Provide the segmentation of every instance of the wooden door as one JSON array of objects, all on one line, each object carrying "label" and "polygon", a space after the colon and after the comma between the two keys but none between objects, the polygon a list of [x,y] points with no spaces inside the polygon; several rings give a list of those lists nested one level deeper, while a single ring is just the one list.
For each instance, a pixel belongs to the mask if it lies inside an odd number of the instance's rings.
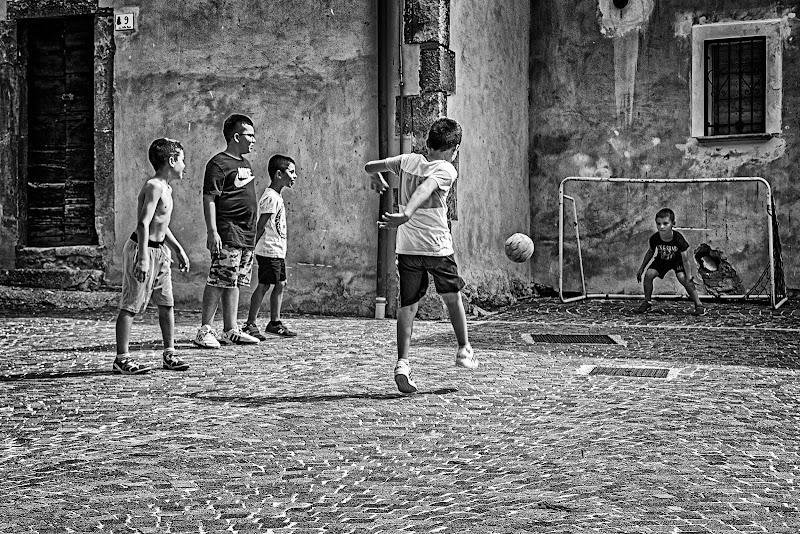
[{"label": "wooden door", "polygon": [[97,243],[95,223],[94,172],[94,20],[92,15],[27,20],[26,24],[28,153],[27,158],[27,246],[93,245]]}]

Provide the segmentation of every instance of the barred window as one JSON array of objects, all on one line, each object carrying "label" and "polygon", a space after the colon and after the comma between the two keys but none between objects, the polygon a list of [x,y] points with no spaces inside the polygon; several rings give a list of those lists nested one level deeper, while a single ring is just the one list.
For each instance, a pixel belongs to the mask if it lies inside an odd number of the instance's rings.
[{"label": "barred window", "polygon": [[725,22],[693,25],[691,35],[692,51],[691,104],[691,136],[701,142],[718,143],[743,140],[759,142],[781,135],[783,82],[782,70],[783,56],[782,28],[785,24],[782,19]]},{"label": "barred window", "polygon": [[713,40],[705,41],[706,104],[705,135],[710,136],[765,133],[765,121],[766,99],[765,93],[766,77],[766,36],[749,38]]}]

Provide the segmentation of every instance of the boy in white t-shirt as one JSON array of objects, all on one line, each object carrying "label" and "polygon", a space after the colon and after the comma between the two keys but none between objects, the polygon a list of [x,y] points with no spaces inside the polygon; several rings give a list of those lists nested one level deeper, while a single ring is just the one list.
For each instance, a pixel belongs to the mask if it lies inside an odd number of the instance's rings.
[{"label": "boy in white t-shirt", "polygon": [[292,187],[297,177],[294,159],[287,156],[273,155],[268,164],[268,170],[271,180],[270,186],[266,188],[259,202],[259,215],[256,231],[255,257],[258,264],[258,285],[251,297],[248,319],[244,327],[245,332],[262,341],[267,338],[259,331],[256,321],[262,302],[270,286],[274,286],[270,296],[270,321],[265,328],[266,333],[284,337],[293,337],[297,335],[282,324],[280,315],[284,288],[286,284],[286,272],[285,261],[287,245],[286,220],[283,197],[281,193],[284,187]]},{"label": "boy in white t-shirt", "polygon": [[429,273],[433,278],[436,290],[446,304],[458,344],[455,363],[460,367],[475,369],[479,363],[468,340],[466,316],[460,293],[465,284],[458,272],[447,217],[446,198],[457,177],[457,172],[452,163],[458,153],[463,129],[454,119],[440,118],[430,128],[427,139],[428,155],[406,154],[366,163],[365,169],[371,176],[371,187],[381,194],[390,187],[380,173],[390,171],[399,177],[399,213],[385,213],[377,223],[380,229],[397,228],[396,249],[400,282],[400,307],[397,312],[397,340],[398,360],[394,371],[397,388],[404,393],[416,393],[417,387],[410,375],[409,350],[413,324],[421,298],[427,291]]}]

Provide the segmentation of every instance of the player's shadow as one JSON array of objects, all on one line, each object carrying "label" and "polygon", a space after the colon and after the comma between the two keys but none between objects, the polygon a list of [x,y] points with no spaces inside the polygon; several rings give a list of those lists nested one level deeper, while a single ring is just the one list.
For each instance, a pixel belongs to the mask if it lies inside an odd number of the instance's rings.
[{"label": "player's shadow", "polygon": [[[116,350],[116,343],[110,343],[94,345],[56,348],[42,348],[32,349],[31,352],[45,352],[55,354],[59,354],[81,352],[91,353],[98,352],[111,352]],[[157,340],[138,342],[130,342],[129,347],[130,351],[147,350],[161,350],[163,347],[163,340]],[[193,346],[188,342],[176,342],[175,349],[188,349]]]},{"label": "player's shadow", "polygon": [[253,397],[226,395],[210,395],[204,391],[180,395],[189,398],[216,403],[227,403],[233,405],[252,407],[257,407],[288,403],[315,403],[334,402],[346,400],[391,400],[407,398],[423,395],[445,395],[459,391],[454,388],[442,388],[437,390],[419,391],[413,395],[408,395],[400,393],[385,394],[375,393],[365,393],[318,395],[276,396],[265,396]]},{"label": "player's shadow", "polygon": [[0,382],[8,382],[28,380],[46,380],[70,378],[113,374],[109,369],[86,369],[82,370],[60,371],[37,371],[22,373],[0,374]]}]

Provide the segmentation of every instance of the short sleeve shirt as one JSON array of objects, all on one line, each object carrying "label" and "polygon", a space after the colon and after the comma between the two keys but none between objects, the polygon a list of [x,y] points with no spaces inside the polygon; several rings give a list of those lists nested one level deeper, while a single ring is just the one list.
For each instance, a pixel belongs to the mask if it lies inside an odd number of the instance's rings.
[{"label": "short sleeve shirt", "polygon": [[272,214],[267,223],[264,229],[264,233],[255,245],[255,254],[272,258],[285,258],[287,246],[287,229],[284,202],[282,195],[270,187],[267,187],[259,201],[259,217],[265,214]]},{"label": "short sleeve shirt", "polygon": [[399,202],[400,211],[404,210],[417,187],[431,177],[435,180],[438,187],[415,212],[409,221],[398,227],[396,241],[396,254],[435,256],[440,257],[453,255],[452,237],[448,226],[446,198],[457,177],[457,171],[451,163],[443,160],[430,161],[422,154],[404,154],[386,160],[387,167],[400,178]]},{"label": "short sleeve shirt", "polygon": [[682,260],[681,253],[685,251],[689,248],[689,244],[681,233],[673,230],[673,239],[668,242],[663,241],[658,232],[654,233],[649,240],[649,247],[655,251],[654,255],[655,261],[668,265],[677,265],[682,264]]},{"label": "short sleeve shirt", "polygon": [[203,194],[215,196],[217,229],[224,246],[238,248],[252,249],[255,244],[255,237],[258,212],[258,207],[253,172],[249,161],[244,158],[238,159],[224,153],[218,153],[207,164],[204,177]]}]

